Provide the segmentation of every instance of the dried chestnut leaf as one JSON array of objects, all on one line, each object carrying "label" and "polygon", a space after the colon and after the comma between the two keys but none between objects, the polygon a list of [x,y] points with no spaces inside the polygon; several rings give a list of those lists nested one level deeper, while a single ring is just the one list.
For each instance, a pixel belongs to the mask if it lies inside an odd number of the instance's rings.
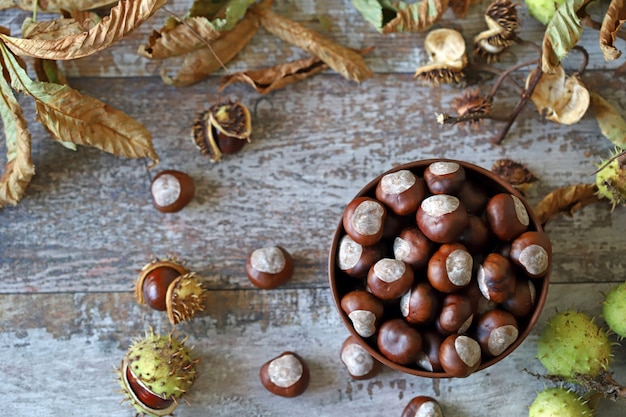
[{"label": "dried chestnut leaf", "polygon": [[449,0],[449,6],[452,10],[457,18],[461,18],[465,17],[468,11],[470,6],[479,2],[479,0]]},{"label": "dried chestnut leaf", "polygon": [[[248,84],[261,94],[266,94],[270,92],[300,81],[310,77],[328,68],[317,56],[309,58],[281,64],[266,69],[245,71],[227,75],[221,79],[219,90],[220,92],[230,85],[239,82]],[[371,47],[357,51],[361,54],[367,54],[375,48]]]},{"label": "dried chestnut leaf", "polygon": [[597,195],[597,187],[593,184],[581,184],[568,186],[555,190],[544,197],[536,206],[534,211],[540,223],[544,225],[555,216],[560,213],[570,216],[575,212],[587,205],[600,201]]},{"label": "dried chestnut leaf", "polygon": [[612,0],[604,17],[599,34],[600,38],[600,48],[606,60],[613,60],[618,58],[621,56],[621,52],[615,46],[615,42],[617,35],[621,27],[626,21],[626,8],[624,0]]},{"label": "dried chestnut leaf", "polygon": [[591,103],[594,111],[594,115],[601,131],[601,133],[615,145],[622,149],[626,149],[626,121],[620,114],[618,110],[599,95],[595,93],[591,93]]},{"label": "dried chestnut leaf", "polygon": [[[402,2],[394,3],[382,0],[375,1],[369,0],[352,0],[352,3],[365,19],[371,23],[379,31],[383,33],[408,32],[420,32],[426,30],[436,23],[447,9],[449,4],[449,0],[422,0],[419,2],[408,4]],[[459,11],[463,8],[459,6],[454,9]]]},{"label": "dried chestnut leaf", "polygon": [[261,24],[267,31],[285,41],[305,50],[318,57],[331,68],[347,79],[359,82],[374,76],[373,71],[369,68],[360,54],[335,42],[319,33],[309,29],[298,23],[269,10],[253,7],[252,10],[259,15]]},{"label": "dried chestnut leaf", "polygon": [[508,159],[499,159],[493,165],[491,171],[498,176],[509,183],[514,187],[524,192],[532,183],[537,181],[537,178],[530,172],[526,166],[518,162]]},{"label": "dried chestnut leaf", "polygon": [[48,82],[58,84],[68,85],[69,84],[65,76],[58,66],[56,61],[43,59],[35,58],[33,64],[37,77],[38,81]]},{"label": "dried chestnut leaf", "polygon": [[50,0],[34,2],[33,0],[0,0],[0,10],[7,8],[14,7],[29,11],[33,11],[34,4],[37,4],[37,12],[58,13],[64,10],[91,10],[104,7],[115,4],[119,0]]},{"label": "dried chestnut leaf", "polygon": [[0,208],[10,204],[16,205],[22,197],[35,171],[31,158],[31,137],[21,107],[17,101],[10,86],[4,77],[0,77],[0,93],[2,97],[0,101],[0,114],[3,123],[7,150],[7,161],[3,174],[0,178]]},{"label": "dried chestnut leaf", "polygon": [[[92,29],[52,39],[22,39],[0,34],[0,38],[15,54],[54,60],[69,60],[87,56],[107,48],[131,32],[152,15],[158,9],[165,4],[166,0],[121,0],[118,5],[111,9],[111,13],[98,22]],[[47,21],[39,24],[49,24]],[[37,28],[31,28],[32,32]]]},{"label": "dried chestnut leaf", "polygon": [[581,24],[581,20],[576,13],[587,4],[590,0],[568,0],[556,10],[554,15],[548,24],[544,35],[542,51],[542,71],[550,74],[555,72],[561,61],[578,42],[582,34],[583,28]]}]

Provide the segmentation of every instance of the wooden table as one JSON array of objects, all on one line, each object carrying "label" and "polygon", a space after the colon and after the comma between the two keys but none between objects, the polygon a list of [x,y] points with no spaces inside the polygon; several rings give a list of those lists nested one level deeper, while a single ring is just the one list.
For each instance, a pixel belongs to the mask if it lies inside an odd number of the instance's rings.
[{"label": "wooden table", "polygon": [[[425,158],[444,157],[469,161],[489,169],[497,159],[508,158],[525,164],[539,179],[526,195],[533,206],[551,190],[566,185],[592,181],[597,162],[611,151],[611,145],[600,133],[591,111],[575,126],[563,126],[541,119],[531,104],[525,108],[501,146],[489,142],[503,124],[487,120],[479,130],[436,124],[435,112],[452,112],[451,102],[463,89],[452,85],[433,87],[418,84],[412,77],[415,68],[428,60],[422,47],[425,34],[381,35],[361,17],[348,1],[275,1],[274,10],[352,48],[377,47],[366,59],[377,76],[357,85],[330,71],[263,97],[244,85],[234,85],[221,94],[216,91],[222,72],[186,89],[164,86],[157,72],[176,63],[145,60],[134,53],[153,28],[159,28],[167,14],[160,12],[124,40],[97,55],[63,64],[73,87],[130,114],[150,129],[161,163],[149,171],[146,161],[126,159],[84,147],[72,152],[53,142],[35,120],[32,100],[21,97],[33,137],[33,157],[37,173],[20,204],[0,210],[0,373],[5,401],[2,414],[13,416],[132,416],[134,411],[122,404],[114,371],[130,344],[150,327],[165,334],[172,329],[165,315],[137,304],[132,292],[138,269],[153,256],[178,255],[203,278],[209,294],[203,315],[178,328],[201,360],[191,400],[177,409],[176,416],[362,416],[399,415],[407,402],[417,394],[437,397],[448,416],[524,416],[536,393],[550,383],[523,371],[544,372],[535,355],[539,328],[556,310],[577,309],[599,316],[604,291],[625,278],[626,211],[601,204],[586,207],[572,217],[558,216],[546,226],[555,250],[550,290],[540,325],[517,351],[493,367],[464,379],[424,379],[385,369],[374,380],[352,381],[339,359],[338,351],[347,333],[335,308],[327,282],[327,260],[331,237],[346,204],[368,180],[398,164]],[[244,102],[253,112],[254,139],[243,151],[214,164],[200,154],[188,136],[194,115],[224,95]],[[291,400],[271,395],[262,387],[257,374],[262,363],[285,350],[297,351],[311,365],[311,385],[303,395]],[[277,290],[258,290],[248,282],[244,269],[246,255],[253,249],[272,244],[283,245],[295,257],[295,277]],[[150,179],[163,169],[183,170],[194,178],[197,191],[192,203],[178,214],[161,214],[152,207],[149,191]],[[586,29],[581,42],[590,52],[590,65],[582,81],[618,108],[626,108],[625,80],[612,71],[625,60],[606,63],[599,53],[596,30]],[[262,30],[228,67],[232,71],[260,68],[308,55]],[[480,12],[489,2],[482,1],[461,21],[448,12],[437,26],[458,28],[469,42],[485,26]],[[0,22],[17,34],[26,12],[11,10],[0,12]],[[519,8],[524,17],[523,37],[539,43],[544,29]],[[519,94],[507,82],[496,98],[498,108],[512,109]],[[615,347],[615,378],[626,384],[626,349]],[[534,57],[532,48],[515,47],[501,67]],[[601,402],[599,417],[623,416],[623,403]],[[167,7],[182,15],[192,1],[178,0]],[[581,62],[573,55],[564,65],[571,70]],[[485,92],[493,83],[484,79],[480,85]]]}]

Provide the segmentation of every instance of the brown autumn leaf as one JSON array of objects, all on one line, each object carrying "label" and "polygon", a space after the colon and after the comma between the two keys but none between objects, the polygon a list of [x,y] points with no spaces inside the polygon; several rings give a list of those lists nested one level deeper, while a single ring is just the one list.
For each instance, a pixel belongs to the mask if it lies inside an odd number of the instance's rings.
[{"label": "brown autumn leaf", "polygon": [[[64,10],[91,10],[108,6],[118,2],[118,0],[39,0],[37,3],[37,11],[51,13],[59,13]],[[0,0],[0,10],[15,7],[32,12],[35,0]]]},{"label": "brown autumn leaf", "polygon": [[600,44],[600,48],[606,60],[615,60],[621,56],[621,52],[615,46],[617,34],[626,20],[626,8],[624,0],[612,0],[604,17],[600,30],[599,36]]},{"label": "brown autumn leaf", "polygon": [[40,81],[52,83],[59,84],[69,85],[68,80],[58,66],[56,61],[39,59],[38,57],[33,60],[33,66],[38,80]]},{"label": "brown autumn leaf", "polygon": [[[238,82],[248,84],[260,94],[266,94],[270,92],[301,81],[329,68],[317,57],[311,57],[277,65],[269,68],[239,72],[224,76],[220,81],[219,93],[230,85]],[[374,47],[363,49],[357,52],[363,55],[372,51]]]},{"label": "brown autumn leaf", "polygon": [[0,178],[0,208],[10,204],[15,205],[20,201],[35,172],[34,166],[31,159],[31,137],[21,107],[17,101],[10,86],[4,77],[0,77],[0,115],[2,119],[7,150],[7,161],[5,165],[4,172]]},{"label": "brown autumn leaf", "polygon": [[84,28],[80,22],[72,18],[61,18],[48,21],[36,22],[31,18],[27,18],[22,25],[22,37],[25,39],[29,39],[43,41],[52,41],[63,38],[80,35],[85,32],[86,28]]},{"label": "brown autumn leaf", "polygon": [[[247,12],[243,19],[238,22],[232,30],[222,32],[218,38],[210,43],[211,47],[204,47],[188,53],[184,56],[181,66],[175,76],[168,76],[165,69],[161,71],[161,76],[165,84],[177,86],[184,86],[192,84],[201,80],[213,72],[223,67],[223,65],[230,61],[245,47],[258,31],[259,25],[259,19],[257,15]],[[258,5],[268,4],[268,8],[270,2],[265,1]]]},{"label": "brown autumn leaf", "polygon": [[405,8],[397,10],[397,15],[382,28],[382,33],[409,32],[421,32],[428,29],[437,22],[448,8],[449,4],[449,0],[422,0],[405,6]]},{"label": "brown autumn leaf", "polygon": [[22,39],[0,34],[0,38],[15,54],[45,59],[60,60],[69,60],[87,56],[109,47],[135,29],[166,3],[166,0],[120,0],[118,4],[111,9],[111,13],[100,20],[92,29],[75,34],[68,35],[57,39],[48,40],[44,39]]},{"label": "brown autumn leaf", "polygon": [[9,73],[12,87],[16,90],[32,97],[35,101],[35,108],[39,121],[48,131],[53,138],[61,143],[68,142],[79,145],[88,145],[116,155],[134,158],[150,158],[155,166],[158,162],[158,157],[153,147],[150,133],[144,126],[123,112],[119,111],[96,99],[82,94],[66,85],[32,81],[25,70],[20,67],[18,61],[1,41],[0,48],[4,62],[4,68]]},{"label": "brown autumn leaf", "polygon": [[565,186],[550,193],[543,198],[536,206],[534,211],[540,222],[543,226],[558,214],[562,213],[571,217],[577,211],[583,207],[600,201],[595,184],[579,184],[577,185]]},{"label": "brown autumn leaf", "polygon": [[296,22],[282,16],[270,10],[253,6],[250,10],[259,15],[261,24],[267,31],[287,42],[307,51],[321,59],[324,63],[347,79],[360,82],[375,75],[360,54],[335,42],[315,31],[311,30]]}]

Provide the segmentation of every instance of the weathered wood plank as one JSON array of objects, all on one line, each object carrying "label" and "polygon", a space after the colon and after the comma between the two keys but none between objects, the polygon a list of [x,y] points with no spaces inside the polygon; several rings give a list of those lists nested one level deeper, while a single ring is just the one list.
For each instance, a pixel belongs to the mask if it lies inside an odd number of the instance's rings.
[{"label": "weathered wood plank", "polygon": [[[399,415],[407,402],[415,395],[432,395],[441,402],[447,415],[466,417],[479,415],[487,417],[522,416],[538,391],[550,383],[536,378],[523,371],[544,372],[535,357],[537,337],[540,327],[515,352],[495,366],[464,379],[433,380],[405,375],[385,368],[379,376],[367,381],[354,381],[347,374],[338,357],[339,346],[347,335],[326,289],[287,289],[272,291],[210,291],[206,314],[183,326],[178,332],[187,335],[196,355],[200,358],[200,376],[194,388],[190,406],[182,405],[175,414],[182,417],[209,414],[213,416],[274,416],[281,415],[308,416],[314,409],[316,414],[327,416],[345,415],[346,411],[363,416],[380,416],[383,410],[390,415]],[[170,328],[164,315],[137,305],[129,293],[97,293],[88,294],[36,294],[0,296],[0,369],[7,398],[12,399],[4,406],[5,413],[15,416],[38,415],[88,415],[131,416],[133,412],[118,403],[121,399],[112,370],[118,364],[132,340],[142,335],[149,325],[159,332],[168,332]],[[311,368],[311,385],[303,395],[294,399],[277,398],[264,390],[258,378],[258,371],[263,362],[285,350],[294,350],[306,359]],[[540,322],[544,322],[558,309],[576,308],[598,316],[603,293],[611,284],[556,284],[551,286],[547,304]],[[623,346],[615,348],[614,376],[624,384],[626,372],[626,351]],[[623,416],[623,404],[603,401],[601,416],[606,417]]]},{"label": "weathered wood plank", "polygon": [[[511,158],[526,164],[540,180],[527,194],[532,205],[549,192],[563,185],[592,181],[597,161],[612,148],[601,136],[591,115],[573,127],[542,121],[532,108],[525,109],[501,147],[488,141],[502,127],[498,122],[486,122],[481,130],[437,125],[434,112],[449,111],[451,98],[461,91],[449,85],[438,88],[416,86],[410,78],[400,75],[381,75],[359,88],[335,75],[324,75],[262,97],[242,86],[234,86],[229,95],[247,104],[253,112],[253,140],[240,154],[229,156],[213,165],[198,152],[188,134],[195,114],[217,97],[215,78],[194,88],[182,90],[162,86],[157,78],[72,80],[74,87],[130,114],[150,128],[162,164],[147,173],[144,161],[128,160],[83,147],[74,153],[51,141],[41,126],[28,117],[33,136],[36,176],[19,206],[2,209],[0,254],[1,292],[124,291],[132,285],[136,271],[153,255],[179,254],[214,288],[250,287],[243,270],[247,252],[267,244],[282,244],[295,255],[296,275],[288,287],[325,287],[327,254],[331,238],[345,205],[368,180],[398,164],[424,158],[445,157],[466,160],[488,168],[499,158]],[[554,245],[553,282],[620,281],[626,268],[619,243],[626,232],[625,210],[599,205],[585,208],[573,218],[558,218],[547,226]],[[149,179],[162,169],[180,169],[196,180],[197,194],[191,204],[179,213],[164,215],[152,208],[149,193]],[[590,72],[585,79],[618,108],[626,108],[626,95],[619,80],[603,72]],[[503,108],[512,109],[517,95],[505,89],[497,104]],[[25,101],[27,114],[33,114],[31,102]]]}]

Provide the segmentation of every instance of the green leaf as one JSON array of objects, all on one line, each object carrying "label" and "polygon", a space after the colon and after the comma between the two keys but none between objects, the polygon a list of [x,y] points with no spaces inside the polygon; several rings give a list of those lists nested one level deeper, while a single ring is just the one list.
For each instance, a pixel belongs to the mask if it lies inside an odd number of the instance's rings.
[{"label": "green leaf", "polygon": [[383,33],[410,32],[418,32],[425,31],[438,21],[443,13],[447,10],[449,4],[449,0],[423,0],[408,4],[402,1],[396,2],[392,2],[385,0],[352,0],[353,5],[362,15],[366,20],[373,24],[376,29]]},{"label": "green leaf", "polygon": [[626,149],[626,122],[617,109],[599,95],[595,93],[591,93],[591,102],[594,112],[595,117],[602,134],[616,146],[621,149]]},{"label": "green leaf", "polygon": [[580,19],[577,15],[577,11],[587,4],[588,0],[568,0],[556,10],[554,15],[548,24],[544,35],[542,57],[542,71],[548,73],[553,73],[562,60],[579,41],[583,30]]},{"label": "green leaf", "polygon": [[391,20],[395,17],[397,9],[393,8],[388,2],[375,0],[352,0],[352,4],[361,14],[365,20],[369,21],[377,30],[382,31],[382,28]]}]

